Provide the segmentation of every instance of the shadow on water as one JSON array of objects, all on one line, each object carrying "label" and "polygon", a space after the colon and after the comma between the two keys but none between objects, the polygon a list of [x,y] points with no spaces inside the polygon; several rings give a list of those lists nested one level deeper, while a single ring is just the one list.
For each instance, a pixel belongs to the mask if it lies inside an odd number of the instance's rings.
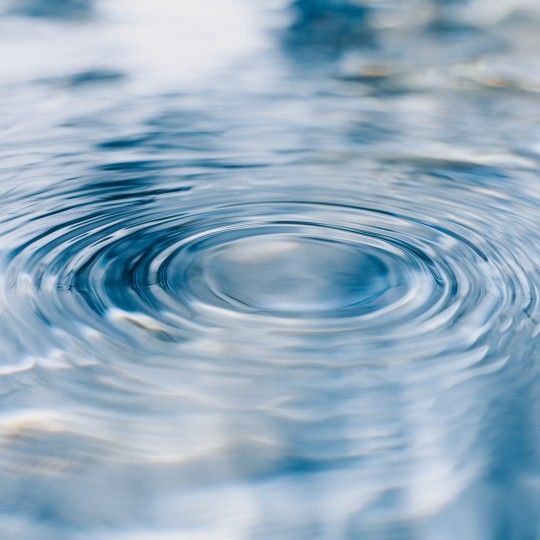
[{"label": "shadow on water", "polygon": [[356,47],[369,45],[375,36],[369,24],[370,9],[364,5],[347,1],[303,0],[294,0],[289,8],[293,20],[286,33],[285,40],[288,52],[293,56],[300,55],[313,56],[320,55],[324,58],[331,58],[347,47]]},{"label": "shadow on water", "polygon": [[93,0],[8,0],[5,13],[8,14],[39,18],[46,18],[69,21],[89,19],[93,14]]}]

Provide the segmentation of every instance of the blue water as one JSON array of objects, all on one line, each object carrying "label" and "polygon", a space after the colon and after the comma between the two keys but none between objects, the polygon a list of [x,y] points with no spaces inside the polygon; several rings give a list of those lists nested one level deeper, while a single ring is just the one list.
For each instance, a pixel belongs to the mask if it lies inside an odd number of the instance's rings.
[{"label": "blue water", "polygon": [[393,1],[384,2],[201,0],[197,2],[127,0],[2,0],[0,14],[0,540],[182,540],[186,539],[535,540],[540,538],[540,401],[538,364],[540,324],[540,5],[529,0]]}]

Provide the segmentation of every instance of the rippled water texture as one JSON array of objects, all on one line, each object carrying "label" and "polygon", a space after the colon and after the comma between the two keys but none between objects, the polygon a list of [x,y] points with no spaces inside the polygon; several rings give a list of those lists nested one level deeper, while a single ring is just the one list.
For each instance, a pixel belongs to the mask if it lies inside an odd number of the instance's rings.
[{"label": "rippled water texture", "polygon": [[401,1],[397,2],[199,0],[195,2],[124,0],[3,0],[0,4],[0,175],[0,540],[360,539],[365,540],[536,540],[540,537],[539,308],[540,266],[540,7],[528,0]]}]

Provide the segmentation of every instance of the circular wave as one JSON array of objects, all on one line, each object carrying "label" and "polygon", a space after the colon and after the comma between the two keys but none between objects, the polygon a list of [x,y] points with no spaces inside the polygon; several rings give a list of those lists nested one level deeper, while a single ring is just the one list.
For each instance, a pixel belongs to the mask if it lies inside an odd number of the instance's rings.
[{"label": "circular wave", "polygon": [[[333,202],[329,193],[290,202],[268,193],[253,200],[245,191],[239,203],[232,195],[218,192],[208,202],[207,188],[186,193],[165,209],[156,203],[126,212],[125,206],[100,211],[59,224],[21,244],[7,256],[5,300],[15,290],[29,298],[40,325],[69,331],[72,339],[87,339],[85,335],[96,331],[129,346],[153,346],[146,339],[181,343],[219,329],[238,340],[238,331],[251,345],[254,339],[271,348],[280,349],[280,341],[269,341],[277,332],[286,347],[291,338],[324,331],[332,348],[336,339],[360,343],[362,352],[399,345],[403,358],[438,354],[462,346],[465,351],[504,321],[536,303],[536,293],[525,268],[517,260],[472,227],[476,224],[456,221],[443,226],[435,219],[427,220],[419,213],[408,213],[403,200],[386,197],[376,207],[370,199],[356,204],[345,194]],[[15,282],[12,276],[28,276]]]}]

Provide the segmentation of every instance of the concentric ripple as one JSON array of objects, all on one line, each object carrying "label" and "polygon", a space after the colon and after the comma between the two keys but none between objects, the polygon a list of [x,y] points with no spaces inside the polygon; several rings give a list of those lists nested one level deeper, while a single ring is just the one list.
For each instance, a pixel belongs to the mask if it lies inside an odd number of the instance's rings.
[{"label": "concentric ripple", "polygon": [[[9,276],[26,275],[31,280],[18,283],[33,300],[39,319],[60,330],[76,321],[110,336],[116,333],[131,341],[130,324],[146,330],[158,338],[174,342],[216,328],[267,333],[286,329],[307,332],[325,329],[331,336],[393,346],[398,338],[404,355],[410,338],[424,336],[426,348],[436,355],[451,344],[468,348],[514,314],[535,309],[536,291],[523,264],[529,259],[524,251],[518,266],[514,258],[471,229],[471,224],[455,222],[451,228],[403,211],[403,201],[386,198],[384,209],[333,201],[335,192],[295,202],[265,196],[252,200],[247,189],[240,204],[223,193],[208,205],[208,190],[193,190],[175,201],[179,206],[162,212],[157,205],[127,216],[123,210],[95,213],[52,228],[48,232],[25,242],[8,256],[7,284],[14,285]],[[418,356],[423,347],[416,341],[413,353]],[[392,211],[392,205],[400,205],[400,213]],[[453,320],[461,321],[454,331]],[[54,292],[55,303],[48,301]]]}]

